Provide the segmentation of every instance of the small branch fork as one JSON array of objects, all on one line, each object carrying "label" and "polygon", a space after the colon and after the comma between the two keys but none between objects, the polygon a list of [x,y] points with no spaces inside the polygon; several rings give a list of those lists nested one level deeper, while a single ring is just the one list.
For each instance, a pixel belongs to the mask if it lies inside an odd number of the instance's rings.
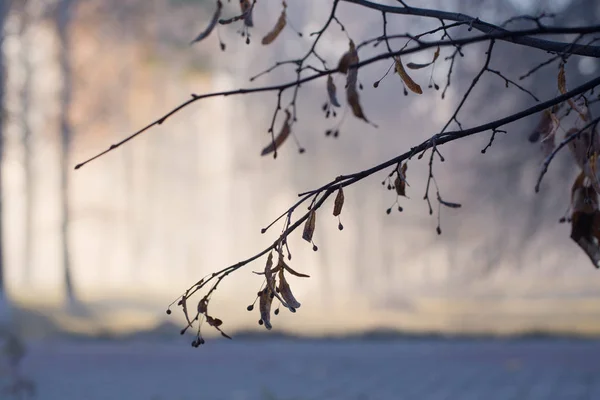
[{"label": "small branch fork", "polygon": [[[490,67],[495,43],[502,41],[538,49],[552,53],[552,57],[520,77],[521,81],[544,66],[558,60],[564,63],[570,56],[577,55],[600,58],[600,46],[593,45],[600,39],[595,37],[586,43],[582,40],[587,35],[600,33],[600,25],[572,27],[549,27],[542,24],[541,19],[547,16],[534,17],[524,16],[511,19],[500,27],[466,15],[408,6],[404,1],[398,1],[403,6],[389,6],[366,0],[332,0],[330,12],[321,29],[311,34],[314,38],[308,50],[301,58],[281,61],[250,78],[251,82],[281,67],[294,65],[295,79],[281,84],[202,94],[192,94],[189,99],[149,124],[100,153],[74,167],[78,169],[116,149],[143,133],[163,123],[183,109],[200,100],[215,97],[224,97],[266,92],[277,93],[277,101],[268,130],[275,158],[277,154],[275,126],[281,109],[285,111],[290,126],[298,120],[296,105],[300,88],[303,84],[343,72],[337,68],[329,68],[326,61],[316,49],[324,34],[336,25],[350,38],[345,27],[336,14],[340,5],[344,3],[380,12],[383,19],[381,35],[363,41],[356,46],[356,51],[368,45],[378,46],[383,42],[386,49],[382,53],[345,66],[346,70],[359,69],[377,62],[390,60],[431,49],[451,48],[452,53],[444,58],[449,64],[446,81],[441,97],[445,97],[458,56],[463,56],[464,47],[478,43],[488,43],[484,63],[471,82],[452,115],[439,132],[402,154],[362,171],[339,176],[318,188],[299,194],[299,199],[260,232],[264,233],[283,219],[283,230],[272,244],[253,256],[205,277],[190,287],[176,300],[184,309],[189,329],[195,321],[205,321],[227,337],[219,327],[222,322],[208,315],[207,307],[212,295],[226,276],[261,257],[275,253],[283,257],[284,249],[287,250],[287,258],[291,259],[287,237],[303,225],[314,224],[315,212],[321,208],[332,194],[337,192],[336,207],[341,190],[387,168],[394,168],[387,178],[390,182],[394,174],[406,184],[403,167],[415,156],[420,160],[429,149],[429,171],[424,198],[428,203],[430,215],[434,213],[429,192],[433,186],[438,204],[437,232],[441,234],[440,207],[457,208],[461,205],[444,200],[434,174],[435,157],[444,162],[440,147],[449,142],[484,132],[492,132],[489,142],[481,152],[485,153],[492,145],[497,133],[508,133],[503,128],[507,125],[594,90],[600,83],[600,75],[561,95],[542,102],[534,93],[501,72]],[[459,115],[475,87],[486,72],[503,80],[506,87],[513,86],[533,99],[537,104],[503,118],[467,129],[459,122]],[[409,15],[440,20],[440,26],[417,35],[405,34],[388,34],[389,17],[394,15]],[[536,186],[536,191],[556,154],[585,130],[600,123],[600,118],[596,118],[580,130],[564,139],[545,161]],[[209,289],[200,301],[195,318],[189,319],[186,303],[191,296],[205,288]],[[570,44],[542,39],[538,36],[553,34],[578,35]],[[535,23],[533,29],[509,30],[503,27],[516,19]],[[284,304],[267,277],[266,287],[259,292],[259,297],[269,291]],[[474,29],[482,33],[459,38],[459,30],[465,28],[469,33]],[[295,214],[303,204],[309,209],[294,220]],[[419,69],[435,64],[438,52],[431,63],[412,67]],[[393,46],[398,41],[405,41],[400,49],[396,51]],[[424,41],[424,37],[434,35],[441,39]],[[195,344],[203,343],[199,329]],[[433,71],[430,80],[430,87],[440,88],[433,81]],[[284,95],[290,92],[291,98],[286,106]],[[233,18],[228,24],[242,19],[243,15]],[[457,130],[449,131],[451,124],[456,124]],[[310,64],[309,60],[316,60],[319,67]],[[337,113],[326,106],[326,113]],[[294,135],[301,153],[302,148]]]}]

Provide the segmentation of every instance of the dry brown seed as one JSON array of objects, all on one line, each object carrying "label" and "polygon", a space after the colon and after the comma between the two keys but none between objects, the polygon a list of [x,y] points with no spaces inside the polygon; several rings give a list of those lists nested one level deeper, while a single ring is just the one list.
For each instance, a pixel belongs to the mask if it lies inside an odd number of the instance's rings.
[{"label": "dry brown seed", "polygon": [[271,143],[262,150],[261,155],[264,156],[276,151],[285,141],[289,136],[291,132],[291,128],[289,123],[291,115],[289,111],[285,110],[286,114],[286,118],[284,124],[281,129],[281,130]]},{"label": "dry brown seed", "polygon": [[344,195],[342,187],[340,187],[337,194],[335,199],[334,204],[333,216],[339,216],[341,213],[343,207],[344,201]]},{"label": "dry brown seed", "polygon": [[418,94],[422,94],[423,92],[420,86],[409,76],[405,70],[403,65],[399,57],[395,57],[395,70],[404,82],[407,88],[413,92]]},{"label": "dry brown seed", "polygon": [[283,9],[275,25],[271,31],[262,39],[262,44],[267,45],[273,42],[279,35],[284,28],[286,24],[286,8],[287,6],[284,0],[283,5]]},{"label": "dry brown seed", "polygon": [[279,273],[279,289],[282,296],[286,303],[291,307],[295,309],[299,308],[301,304],[296,300],[292,292],[290,287],[285,278],[283,268]]},{"label": "dry brown seed", "polygon": [[309,242],[312,242],[312,239],[314,232],[316,224],[316,214],[315,210],[311,210],[304,226],[304,228],[302,236],[303,239]]}]

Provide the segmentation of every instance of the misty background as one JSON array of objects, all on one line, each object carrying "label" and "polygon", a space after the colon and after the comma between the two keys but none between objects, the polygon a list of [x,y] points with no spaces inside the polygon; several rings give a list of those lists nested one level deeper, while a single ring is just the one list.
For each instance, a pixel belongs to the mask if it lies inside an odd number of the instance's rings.
[{"label": "misty background", "polygon": [[[338,138],[325,137],[325,130],[337,127],[341,117],[326,120],[320,106],[326,101],[325,80],[302,86],[294,134],[306,153],[300,154],[293,140],[286,141],[276,160],[258,154],[271,141],[267,131],[277,99],[274,93],[201,100],[120,148],[74,172],[73,166],[112,145],[195,94],[293,81],[293,68],[283,67],[251,83],[248,79],[280,60],[303,56],[312,42],[307,33],[319,30],[331,10],[320,0],[305,2],[288,1],[288,18],[305,37],[301,38],[289,28],[268,48],[259,42],[280,14],[280,2],[258,2],[249,46],[233,26],[220,27],[218,33],[228,48],[222,53],[216,34],[191,48],[188,43],[209,22],[214,1],[14,0],[4,24],[3,56],[6,70],[3,178],[4,276],[16,324],[25,336],[42,337],[58,330],[78,333],[123,332],[151,329],[165,322],[167,305],[201,277],[256,254],[275,240],[280,224],[262,236],[259,231],[290,206],[301,192],[315,188],[341,174],[360,171],[405,151],[441,130],[484,61],[485,44],[468,46],[456,63],[445,101],[435,89],[404,97],[400,78],[390,74],[376,90],[372,84],[386,72],[389,62],[374,63],[360,70],[361,104],[378,130],[346,114]],[[570,226],[558,223],[569,203],[569,190],[577,171],[566,152],[553,163],[538,195],[533,190],[543,156],[538,146],[526,141],[537,116],[510,125],[483,156],[480,151],[489,142],[489,132],[448,144],[440,149],[447,161],[433,166],[443,199],[463,204],[461,209],[441,209],[442,236],[436,235],[437,209],[431,217],[424,197],[428,158],[409,162],[407,198],[399,199],[404,211],[385,214],[396,198],[381,185],[385,172],[347,188],[340,232],[327,204],[319,217],[314,240],[320,249],[316,252],[296,234],[291,237],[292,267],[312,277],[290,283],[303,307],[296,314],[282,313],[274,320],[275,331],[303,334],[344,333],[381,328],[417,331],[509,333],[535,331],[600,334],[600,293],[595,269],[569,236]],[[496,24],[519,14],[557,13],[545,22],[558,25],[594,24],[600,17],[600,5],[593,0],[529,1],[431,1],[419,6],[463,12]],[[258,314],[245,311],[260,287],[262,278],[251,273],[264,267],[261,259],[226,278],[211,302],[214,315],[223,319],[226,332],[258,328]],[[485,75],[458,118],[466,128],[502,117],[533,104],[534,100],[490,73]],[[491,66],[515,80],[549,55],[527,48],[497,42]],[[342,2],[338,16],[355,42],[381,34],[381,15]],[[334,25],[319,44],[318,51],[332,66],[347,49],[347,35]],[[556,63],[522,82],[543,100],[556,95]],[[598,74],[598,61],[574,56],[566,66],[569,86]],[[438,21],[390,15],[390,33],[422,32],[437,26]],[[433,71],[433,80],[444,88],[450,49],[444,49]],[[428,69],[411,74],[424,87],[428,86]],[[366,47],[359,55],[364,59],[383,50]],[[425,62],[431,53],[406,57],[412,62]],[[236,4],[224,4],[227,15],[238,12]],[[180,324],[183,318],[177,311],[168,320]]]}]

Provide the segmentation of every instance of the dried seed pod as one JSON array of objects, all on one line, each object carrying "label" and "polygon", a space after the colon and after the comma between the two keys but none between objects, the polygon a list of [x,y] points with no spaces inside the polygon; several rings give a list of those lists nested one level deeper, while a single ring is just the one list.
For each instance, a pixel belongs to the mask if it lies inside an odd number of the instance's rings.
[{"label": "dried seed pod", "polygon": [[340,107],[340,105],[337,99],[336,88],[335,84],[331,75],[329,75],[327,81],[327,91],[330,103],[334,106],[336,107]]},{"label": "dried seed pod", "polygon": [[295,298],[288,283],[287,282],[284,275],[284,270],[282,269],[279,273],[279,290],[283,298],[287,304],[291,307],[295,309],[299,308],[301,305]]},{"label": "dried seed pod", "polygon": [[275,25],[271,31],[262,39],[262,44],[267,45],[273,42],[279,35],[286,26],[286,8],[287,6],[284,0],[283,5],[283,9]]},{"label": "dried seed pod", "polygon": [[433,64],[438,58],[440,54],[440,48],[438,45],[438,47],[431,62],[422,64],[416,63],[412,63],[412,62],[407,64],[407,68],[415,70],[425,68]]},{"label": "dried seed pod", "polygon": [[409,76],[405,70],[403,65],[399,57],[395,57],[395,70],[404,82],[407,88],[413,92],[418,94],[422,94],[423,92],[420,86]]},{"label": "dried seed pod", "polygon": [[215,27],[216,26],[221,14],[222,6],[223,6],[221,0],[217,0],[217,7],[209,24],[205,30],[198,35],[195,39],[190,42],[190,44],[193,44],[198,42],[208,37]]},{"label": "dried seed pod", "polygon": [[274,152],[276,153],[277,149],[281,146],[290,135],[291,131],[290,122],[291,114],[286,108],[286,118],[282,127],[279,133],[270,144],[263,149],[260,156],[264,156]]},{"label": "dried seed pod", "polygon": [[271,291],[267,286],[261,293],[259,301],[259,307],[261,318],[266,329],[271,330],[272,326],[270,322],[270,311],[272,302]]},{"label": "dried seed pod", "polygon": [[312,243],[312,239],[314,232],[316,224],[316,214],[315,210],[311,210],[304,226],[302,237],[305,240]]},{"label": "dried seed pod", "polygon": [[343,207],[344,201],[344,195],[342,187],[340,187],[337,194],[335,199],[334,204],[333,216],[339,216],[341,213]]}]

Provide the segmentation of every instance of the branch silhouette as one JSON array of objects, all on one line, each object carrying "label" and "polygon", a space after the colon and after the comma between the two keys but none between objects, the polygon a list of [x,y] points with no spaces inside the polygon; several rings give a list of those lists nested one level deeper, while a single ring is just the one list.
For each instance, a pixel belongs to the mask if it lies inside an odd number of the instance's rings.
[{"label": "branch silhouette", "polygon": [[[437,232],[441,235],[440,212],[442,207],[459,208],[460,204],[447,201],[442,196],[434,174],[435,160],[444,161],[441,149],[444,144],[486,132],[491,132],[489,143],[481,152],[485,153],[493,144],[497,133],[509,134],[507,125],[539,113],[543,118],[536,133],[546,147],[552,146],[544,162],[535,188],[537,192],[547,170],[558,152],[567,147],[571,148],[584,176],[573,191],[589,193],[600,187],[599,175],[600,139],[596,140],[596,128],[600,119],[590,117],[589,107],[599,99],[587,100],[600,83],[600,76],[596,76],[570,90],[566,88],[564,65],[573,55],[600,58],[600,46],[593,45],[599,40],[588,36],[600,33],[600,25],[567,27],[547,26],[541,21],[548,16],[522,16],[513,18],[498,26],[464,14],[408,6],[400,0],[401,6],[389,6],[366,0],[331,0],[329,13],[321,28],[309,36],[313,38],[307,52],[298,58],[281,60],[250,78],[250,83],[279,68],[293,65],[295,78],[284,83],[201,94],[196,94],[157,119],[99,153],[75,166],[78,169],[124,145],[136,137],[165,122],[183,109],[204,99],[271,92],[277,95],[277,103],[267,131],[271,134],[271,143],[261,153],[277,155],[277,150],[286,140],[299,116],[295,105],[302,85],[321,79],[327,79],[328,101],[323,108],[326,115],[335,114],[339,103],[333,76],[346,76],[346,109],[357,118],[375,126],[363,113],[359,100],[357,72],[370,64],[387,61],[391,64],[386,74],[374,83],[375,88],[392,71],[400,76],[406,93],[423,94],[422,87],[410,77],[409,71],[426,68],[443,61],[449,61],[445,87],[441,94],[442,100],[450,84],[455,65],[460,62],[464,48],[479,43],[487,43],[484,60],[443,128],[401,154],[378,163],[367,169],[335,177],[320,187],[300,193],[299,199],[262,230],[263,234],[281,221],[283,226],[273,243],[250,257],[206,276],[191,286],[169,306],[167,313],[176,302],[182,308],[188,322],[182,333],[197,323],[197,333],[192,345],[196,347],[204,343],[201,331],[203,321],[229,338],[221,329],[222,321],[208,314],[208,307],[212,297],[226,276],[267,255],[263,285],[249,311],[259,301],[260,323],[270,329],[271,301],[276,298],[293,313],[300,305],[291,292],[284,273],[307,278],[287,265],[292,260],[287,238],[301,227],[302,237],[317,250],[312,240],[316,219],[333,193],[333,216],[340,216],[344,200],[343,189],[387,169],[388,189],[395,189],[396,197],[405,196],[407,164],[415,158],[420,159],[429,151],[429,172],[424,198],[433,214],[432,197],[439,207]],[[538,72],[543,66],[557,63],[560,68],[557,80],[560,94],[542,102],[533,89],[517,82],[492,66],[494,46],[499,41],[552,53],[550,58],[522,75],[521,80]],[[473,127],[466,127],[460,122],[461,112],[480,80],[486,75],[493,76],[537,103],[505,116]],[[382,34],[355,41],[349,36],[337,13],[343,3],[363,10],[382,14]],[[324,34],[337,24],[348,38],[349,46],[335,67],[329,67],[327,59],[318,53],[318,45]],[[390,17],[404,15],[435,19],[441,26],[416,34],[389,34]],[[590,257],[596,266],[600,266],[600,227],[586,230],[574,222],[572,237]],[[242,13],[237,9],[233,18],[218,19],[224,24],[243,24],[241,32],[246,42],[250,42],[249,29],[253,27],[252,13],[257,11],[256,2],[241,1]],[[555,147],[555,135],[571,111],[584,122],[583,127],[574,129]],[[437,49],[430,63],[403,65],[402,57],[430,50]],[[283,9],[276,26],[262,44],[272,43],[287,24],[286,6],[283,1]],[[367,46],[377,47],[384,42],[385,50],[361,61],[358,53]],[[505,26],[518,20],[534,24],[532,28],[511,30]],[[199,292],[203,292],[194,315],[187,306],[189,300]],[[571,42],[550,41],[541,36],[560,35],[574,36]],[[580,218],[581,206],[573,200],[573,211],[578,220],[595,217],[589,213]],[[285,121],[279,134],[275,134],[275,126],[281,111],[285,111]],[[217,0],[217,10],[212,23],[221,16],[223,3]],[[440,49],[451,48],[452,54],[438,59]],[[198,38],[201,43],[212,31],[211,25]],[[290,101],[286,106],[282,96],[292,91]],[[431,74],[429,87],[439,89]],[[567,106],[567,111],[559,118],[558,109]],[[308,211],[299,212],[299,207],[307,205]],[[586,149],[572,147],[583,142]],[[435,36],[439,39],[422,40],[427,36]],[[432,184],[436,197],[429,196]],[[338,130],[327,130],[329,134],[337,135]],[[595,202],[598,219],[600,225],[600,213]],[[316,59],[318,67],[309,62]],[[474,28],[480,34],[471,34]],[[449,130],[454,123],[456,130]],[[301,153],[305,150],[297,144]]]}]

